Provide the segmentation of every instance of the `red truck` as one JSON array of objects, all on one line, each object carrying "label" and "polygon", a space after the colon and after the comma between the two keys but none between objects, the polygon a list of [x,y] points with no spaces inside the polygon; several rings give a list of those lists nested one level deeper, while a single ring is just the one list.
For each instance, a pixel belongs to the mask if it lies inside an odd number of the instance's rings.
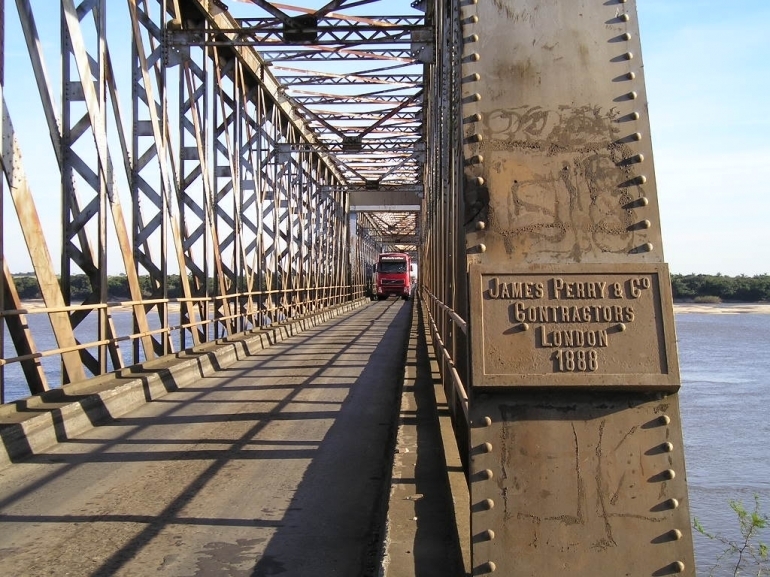
[{"label": "red truck", "polygon": [[392,295],[401,296],[404,300],[408,300],[412,292],[411,259],[409,255],[404,253],[383,253],[378,256],[378,261],[375,266],[375,290],[378,301]]}]

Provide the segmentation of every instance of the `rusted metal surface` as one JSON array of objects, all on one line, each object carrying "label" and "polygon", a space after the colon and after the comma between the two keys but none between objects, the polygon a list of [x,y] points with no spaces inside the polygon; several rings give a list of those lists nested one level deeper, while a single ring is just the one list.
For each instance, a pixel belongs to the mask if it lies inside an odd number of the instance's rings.
[{"label": "rusted metal surface", "polygon": [[634,2],[573,2],[568,8],[550,0],[509,0],[465,8],[466,14],[477,16],[479,23],[466,25],[463,34],[477,33],[478,41],[465,44],[466,63],[462,72],[478,74],[480,81],[465,86],[463,116],[479,113],[481,119],[465,126],[466,159],[477,155],[483,160],[465,169],[469,194],[474,195],[479,211],[473,222],[485,222],[485,229],[470,239],[470,247],[485,248],[473,260],[477,262],[546,263],[646,263],[663,261],[649,126],[635,7]]},{"label": "rusted metal surface", "polygon": [[[2,116],[0,120],[0,164],[9,184],[9,191],[21,228],[31,261],[37,275],[41,293],[45,302],[48,307],[60,307],[65,305],[50,253],[45,242],[45,236],[28,182],[17,137],[7,108],[5,99],[0,90],[2,98]],[[57,312],[49,315],[54,335],[60,347],[71,347],[76,344],[73,330],[66,313]],[[69,352],[62,355],[65,378],[72,381],[84,378],[85,373],[77,352]]]},{"label": "rusted metal surface", "polygon": [[[102,0],[83,3],[61,0],[61,12],[62,108],[59,114],[36,23],[50,23],[50,2],[19,0],[13,13],[24,35],[50,138],[61,179],[63,208],[60,231],[42,229],[34,215],[43,198],[26,186],[16,186],[24,177],[8,114],[3,118],[4,168],[29,253],[58,342],[55,349],[37,352],[31,331],[14,329],[14,353],[3,346],[2,359],[27,364],[40,375],[29,391],[46,388],[39,355],[60,354],[64,362],[64,381],[79,379],[236,332],[266,326],[365,296],[367,269],[386,240],[367,213],[351,221],[347,188],[378,180],[387,185],[418,185],[423,152],[419,118],[422,63],[409,49],[413,29],[429,30],[420,12],[381,23],[348,15],[346,1],[317,15],[352,28],[342,37],[333,32],[319,44],[295,43],[289,33],[277,67],[270,60],[277,55],[257,52],[259,41],[238,42],[244,25],[219,3],[193,0],[130,0],[123,5]],[[350,55],[344,45],[356,26],[372,28],[372,44],[357,46],[359,73],[334,76],[295,67],[291,61]],[[134,327],[116,332],[114,303],[107,306],[107,278],[119,274],[126,275]],[[314,84],[330,84],[323,106],[303,102],[300,94],[287,95],[287,86],[302,88]],[[414,249],[416,217],[382,215]],[[3,322],[17,326],[23,304],[2,291]],[[92,291],[79,303],[73,302],[72,279],[84,273]],[[252,6],[267,34],[286,23]],[[393,56],[375,46],[384,39],[397,39],[407,55]],[[344,113],[327,109],[360,97],[366,103]],[[343,138],[358,137],[370,160],[361,159]],[[275,8],[291,20],[316,9]],[[181,297],[169,300],[170,277],[178,275]],[[129,21],[121,36],[108,24],[117,18]],[[60,271],[48,253],[61,243]],[[131,45],[130,62],[115,62],[112,54],[126,55]],[[396,69],[378,70],[389,59]],[[127,201],[131,206],[130,216],[121,209]],[[369,100],[384,99],[373,108]]]},{"label": "rusted metal surface", "polygon": [[434,57],[432,63],[426,67],[425,96],[427,102],[425,113],[426,150],[430,151],[426,158],[424,189],[420,219],[420,252],[419,269],[421,294],[431,322],[434,353],[439,361],[440,378],[454,426],[461,457],[467,467],[468,421],[470,396],[469,347],[468,331],[470,307],[467,295],[467,279],[464,226],[467,219],[467,210],[463,187],[461,144],[462,127],[465,122],[461,115],[461,88],[465,81],[461,77],[460,53],[462,42],[459,2],[429,4],[429,15],[435,27],[433,45]]},{"label": "rusted metal surface", "polygon": [[[457,438],[471,479],[474,574],[693,574],[681,432],[677,404],[679,378],[667,268],[663,257],[638,29],[634,1],[496,0],[492,2],[413,2],[336,0],[321,8],[293,7],[266,1],[225,4],[212,0],[61,1],[62,113],[58,110],[35,23],[50,9],[50,1],[17,0],[18,13],[61,180],[62,230],[46,231],[37,214],[44,197],[32,193],[4,97],[2,166],[30,262],[42,289],[57,348],[40,353],[24,323],[10,270],[0,280],[0,309],[14,331],[15,354],[2,348],[1,377],[5,361],[24,362],[32,393],[54,384],[43,372],[39,355],[60,354],[67,382],[237,332],[263,327],[365,296],[377,252],[419,251],[419,280]],[[115,332],[115,308],[107,299],[107,274],[126,274],[133,327],[128,335]],[[80,271],[86,274],[92,291],[80,304],[72,303],[71,283]],[[131,24],[122,37],[108,35],[109,11],[122,10]],[[131,47],[130,63],[113,61],[116,43]],[[170,277],[178,273],[181,297],[169,300]],[[61,271],[51,258],[61,243]],[[118,94],[130,95],[130,113]],[[0,248],[10,250],[5,231]]]},{"label": "rusted metal surface", "polygon": [[522,393],[517,395],[475,394],[472,405],[471,489],[474,574],[527,575],[694,575],[684,462],[676,395],[571,392],[553,390],[543,393]]},{"label": "rusted metal surface", "polygon": [[470,465],[474,574],[665,575],[694,573],[678,400],[679,376],[668,270],[664,265],[635,2],[629,1],[500,0],[463,6],[462,99],[466,244],[470,282],[472,362]]}]

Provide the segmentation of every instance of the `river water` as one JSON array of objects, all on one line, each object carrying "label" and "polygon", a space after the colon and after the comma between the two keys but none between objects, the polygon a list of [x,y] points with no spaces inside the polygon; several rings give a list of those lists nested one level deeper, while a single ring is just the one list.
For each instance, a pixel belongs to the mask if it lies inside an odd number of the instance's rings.
[{"label": "river water", "polygon": [[[739,537],[737,517],[728,504],[730,500],[742,500],[747,507],[753,507],[755,494],[759,496],[764,512],[770,512],[770,362],[770,314],[749,313],[737,314],[686,313],[675,314],[682,380],[680,397],[688,476],[691,515],[698,518],[707,530],[732,538]],[[725,546],[695,533],[695,540],[698,575],[708,575]],[[27,388],[16,366],[5,368],[6,401],[22,398]],[[44,342],[46,315],[31,315],[28,321],[41,350],[54,347],[54,342]],[[120,311],[113,316],[120,335],[130,332],[131,314]],[[48,375],[55,373],[59,362],[54,358],[44,360]],[[734,564],[726,563],[714,575],[733,575]],[[13,356],[10,340],[6,335],[6,356]],[[764,542],[770,541],[770,534],[766,531],[761,536]],[[127,362],[131,350],[126,352]]]},{"label": "river water", "polygon": [[[747,508],[754,508],[754,494],[759,496],[763,511],[770,514],[770,377],[770,314],[717,314],[687,313],[676,315],[676,323],[682,380],[680,397],[689,486],[691,515],[699,519],[708,531],[732,538],[739,537],[737,516],[729,507],[729,500],[741,500]],[[726,547],[695,533],[697,575],[708,575],[717,557]],[[726,563],[713,575],[733,575],[734,564]],[[765,530],[761,536],[764,543],[770,541],[770,534]]]}]

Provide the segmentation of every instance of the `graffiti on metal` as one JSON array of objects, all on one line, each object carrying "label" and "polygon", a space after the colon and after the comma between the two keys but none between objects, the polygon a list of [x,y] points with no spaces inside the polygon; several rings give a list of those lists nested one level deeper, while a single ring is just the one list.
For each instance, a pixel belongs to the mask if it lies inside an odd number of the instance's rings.
[{"label": "graffiti on metal", "polygon": [[477,386],[611,386],[674,389],[678,387],[678,374],[672,314],[665,314],[660,302],[666,302],[670,290],[666,265],[583,265],[551,267],[546,265],[519,272],[500,273],[489,267],[473,267],[472,272],[473,293],[478,297],[474,328],[474,381]]}]

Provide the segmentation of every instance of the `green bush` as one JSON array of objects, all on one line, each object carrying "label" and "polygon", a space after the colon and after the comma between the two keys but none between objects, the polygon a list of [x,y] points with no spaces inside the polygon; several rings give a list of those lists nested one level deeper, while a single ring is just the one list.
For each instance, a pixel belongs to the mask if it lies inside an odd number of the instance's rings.
[{"label": "green bush", "polygon": [[735,277],[724,276],[720,274],[714,275],[693,274],[685,275],[674,274],[671,278],[672,293],[674,299],[696,299],[700,297],[717,297],[724,301],[755,302],[770,301],[770,275],[757,275],[750,277],[743,275]]},{"label": "green bush", "polygon": [[706,295],[702,296],[696,296],[694,300],[695,303],[704,304],[718,304],[722,302],[722,300],[719,296],[711,295]]},{"label": "green bush", "polygon": [[693,527],[701,534],[709,539],[721,542],[726,547],[717,558],[709,573],[712,577],[724,564],[729,562],[733,577],[744,574],[742,571],[748,571],[758,577],[770,571],[768,563],[768,545],[758,539],[758,533],[768,527],[769,517],[761,512],[759,496],[754,494],[754,511],[748,511],[742,502],[737,500],[728,501],[730,506],[737,516],[741,537],[737,540],[730,539],[720,534],[710,534],[696,518],[693,519]]}]

